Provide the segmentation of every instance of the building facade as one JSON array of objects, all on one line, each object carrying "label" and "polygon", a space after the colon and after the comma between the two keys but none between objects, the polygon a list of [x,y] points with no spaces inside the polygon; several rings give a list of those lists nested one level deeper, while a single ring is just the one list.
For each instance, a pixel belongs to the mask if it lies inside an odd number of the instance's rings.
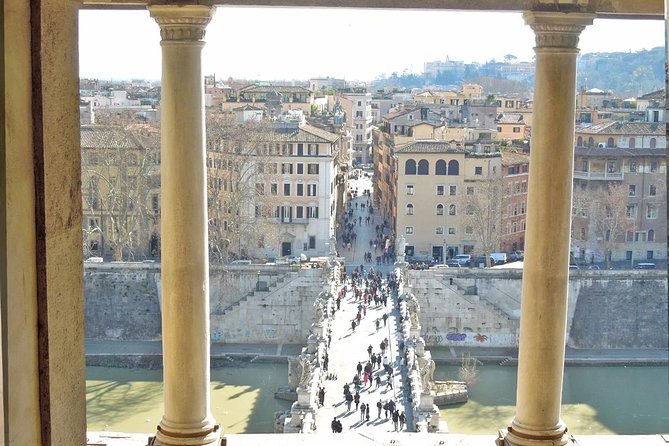
[{"label": "building facade", "polygon": [[529,155],[519,151],[503,150],[501,154],[502,160],[503,196],[501,226],[501,243],[500,250],[507,253],[519,250],[524,250],[524,245],[526,222],[528,181],[529,173]]}]

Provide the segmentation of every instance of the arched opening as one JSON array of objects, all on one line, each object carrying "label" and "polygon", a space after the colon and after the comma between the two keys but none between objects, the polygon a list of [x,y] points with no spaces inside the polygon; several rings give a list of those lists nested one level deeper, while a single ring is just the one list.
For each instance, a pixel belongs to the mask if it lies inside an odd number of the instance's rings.
[{"label": "arched opening", "polygon": [[459,162],[456,160],[450,160],[448,164],[448,175],[455,175],[455,176],[459,175]]},{"label": "arched opening", "polygon": [[416,164],[415,160],[411,159],[410,159],[405,162],[405,174],[408,175],[416,175]]},{"label": "arched opening", "polygon": [[423,159],[419,161],[417,171],[418,175],[429,175],[429,163],[427,160]]},{"label": "arched opening", "polygon": [[445,161],[443,160],[438,160],[435,165],[435,175],[447,175],[447,166]]}]

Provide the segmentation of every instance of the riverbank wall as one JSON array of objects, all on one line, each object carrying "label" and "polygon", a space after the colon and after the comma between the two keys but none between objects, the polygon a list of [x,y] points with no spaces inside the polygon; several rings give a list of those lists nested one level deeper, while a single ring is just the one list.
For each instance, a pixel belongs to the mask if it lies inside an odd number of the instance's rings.
[{"label": "riverbank wall", "polygon": [[[453,269],[409,271],[409,288],[421,305],[421,333],[428,346],[479,347],[518,348],[522,274],[520,270]],[[623,271],[570,271],[568,301],[567,346],[580,349],[618,349],[633,348],[666,349],[668,344],[668,298],[667,273],[663,271],[641,270]]]},{"label": "riverbank wall", "polygon": [[[252,265],[248,266],[210,267],[210,334],[212,342],[238,343],[303,343],[309,334],[314,315],[313,303],[324,287],[322,282],[323,268],[294,268],[287,266]],[[85,317],[85,331],[87,339],[134,341],[139,340],[161,340],[161,286],[160,265],[152,263],[125,263],[113,263],[85,264],[84,273]]]}]

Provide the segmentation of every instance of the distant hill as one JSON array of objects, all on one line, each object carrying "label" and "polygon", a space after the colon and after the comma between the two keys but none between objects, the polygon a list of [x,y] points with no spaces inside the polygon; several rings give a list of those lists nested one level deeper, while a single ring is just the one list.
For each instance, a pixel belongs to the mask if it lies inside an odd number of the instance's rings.
[{"label": "distant hill", "polygon": [[[590,53],[579,56],[577,64],[577,87],[596,88],[606,91],[611,90],[620,98],[635,97],[653,91],[664,88],[665,70],[665,47],[657,47],[652,49],[633,52]],[[465,64],[464,69],[445,73],[440,72],[437,76],[431,76],[405,72],[401,74],[394,73],[386,77],[380,77],[372,82],[373,89],[377,90],[386,87],[396,87],[401,89],[420,88],[455,88],[463,83],[471,82],[483,85],[486,93],[501,94],[531,94],[534,81],[532,74],[523,78],[506,74],[504,67],[508,63],[490,61],[483,64]]]},{"label": "distant hill", "polygon": [[618,96],[623,98],[634,97],[653,91],[664,88],[665,78],[665,47],[657,47],[652,49],[632,52],[590,53],[579,56],[577,68],[577,85],[579,89],[583,86],[587,89],[598,88],[606,91],[611,90]]}]

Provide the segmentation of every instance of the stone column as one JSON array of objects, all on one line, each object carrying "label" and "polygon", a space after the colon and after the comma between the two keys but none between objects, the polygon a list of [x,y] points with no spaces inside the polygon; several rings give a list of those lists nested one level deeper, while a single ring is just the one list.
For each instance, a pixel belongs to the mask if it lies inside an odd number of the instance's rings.
[{"label": "stone column", "polygon": [[563,445],[567,442],[566,427],[560,417],[566,329],[574,141],[575,90],[577,46],[580,32],[593,21],[594,15],[585,13],[527,12],[524,17],[536,34],[536,69],[528,199],[528,208],[520,325],[520,341],[516,413],[505,439],[505,445]]},{"label": "stone column", "polygon": [[203,77],[201,71],[201,53],[205,29],[214,11],[212,7],[184,5],[180,6],[150,6],[149,11],[160,27],[162,54],[161,147],[162,328],[164,377],[164,412],[156,437],[158,445],[207,445],[218,442],[222,434],[210,411],[209,332],[209,301],[206,166],[203,91]]}]

